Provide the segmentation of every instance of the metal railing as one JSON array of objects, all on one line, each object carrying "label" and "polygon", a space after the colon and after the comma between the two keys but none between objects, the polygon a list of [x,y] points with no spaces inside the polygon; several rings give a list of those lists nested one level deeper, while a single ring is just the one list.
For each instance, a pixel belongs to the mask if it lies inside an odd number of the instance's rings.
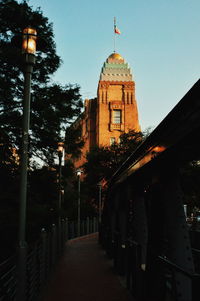
[{"label": "metal railing", "polygon": [[[26,300],[28,301],[37,300],[44,286],[48,280],[58,260],[62,254],[67,240],[72,239],[77,237],[77,222],[72,221],[68,221],[68,219],[63,219],[61,222],[60,228],[53,224],[50,231],[47,232],[44,228],[41,230],[41,234],[38,240],[31,246],[29,246],[28,251],[26,265]],[[0,264],[0,301],[17,301],[17,283],[21,280],[17,278],[17,255],[15,255]],[[98,225],[96,217],[92,219],[88,218],[85,220],[81,221],[81,236],[96,232],[98,231]]]},{"label": "metal railing", "polygon": [[141,247],[136,241],[129,239],[131,240],[127,240],[126,245],[126,264],[125,268],[126,274],[125,272],[126,282],[127,288],[131,291],[132,295],[139,300],[143,299],[142,298],[142,280],[143,274],[141,258]]},{"label": "metal railing", "polygon": [[[120,275],[124,277],[127,289],[130,291],[133,296],[137,301],[141,301],[146,300],[145,293],[145,288],[147,284],[145,278],[146,268],[146,264],[142,262],[142,248],[140,244],[132,239],[128,239],[125,243],[125,245],[121,243],[120,235],[117,231],[110,245],[109,240],[101,242],[110,258],[112,258],[114,267],[116,272]],[[190,272],[174,263],[164,256],[155,256],[154,260],[155,262],[155,269],[160,270],[160,275],[158,287],[163,290],[158,294],[163,296],[162,300],[173,301],[178,300],[178,295],[176,283],[177,279],[176,278],[177,273],[191,280],[192,299],[190,300],[195,301],[199,300],[199,296],[198,292],[200,280],[199,270],[197,268],[195,273],[190,273]],[[195,258],[198,264],[195,264],[196,268],[200,263],[200,250],[192,249]]]},{"label": "metal railing", "polygon": [[0,264],[0,299],[1,301],[6,300],[4,301],[11,300],[15,300],[16,290],[16,281],[17,283],[16,276],[16,256],[12,256]]},{"label": "metal railing", "polygon": [[191,280],[192,292],[192,301],[196,301],[199,300],[199,296],[198,291],[200,280],[200,274],[195,273],[191,273],[179,266],[175,264],[168,259],[162,256],[158,256],[157,259],[160,263],[165,269],[165,295],[167,295],[168,299],[173,300],[178,300],[178,292],[177,292],[175,283],[176,281],[176,274],[178,274],[187,278]]},{"label": "metal railing", "polygon": [[[187,224],[183,205],[185,201],[190,202],[190,198],[187,194],[187,182],[182,180],[187,178],[187,167],[194,161],[199,168],[200,149],[199,145],[200,133],[200,81],[199,79],[180,101],[155,129],[124,162],[113,175],[108,183],[108,189],[102,214],[102,222],[100,230],[100,242],[113,262],[116,271],[125,277],[127,285],[136,300],[149,301],[196,301],[197,290],[200,285],[200,231],[194,231],[189,234],[189,229]],[[195,188],[190,189],[195,193]],[[193,229],[197,230],[194,224]]]},{"label": "metal railing", "polygon": [[[200,274],[196,272],[192,273],[174,263],[164,256],[155,256],[155,268],[160,270],[160,277],[159,281],[163,284],[161,285],[163,292],[160,294],[163,296],[163,300],[173,301],[178,300],[179,294],[177,291],[176,281],[177,283],[176,275],[178,274],[187,278],[191,280],[192,301],[196,301],[199,300],[198,291],[200,280]],[[141,257],[141,247],[136,241],[128,240],[127,243],[127,248],[126,252],[127,256],[126,267],[125,266],[126,272],[125,276],[126,278],[127,288],[131,291],[132,295],[138,300],[147,300],[144,298],[145,280],[145,273],[146,265],[142,264]],[[200,252],[199,250],[193,250],[196,251]]]}]

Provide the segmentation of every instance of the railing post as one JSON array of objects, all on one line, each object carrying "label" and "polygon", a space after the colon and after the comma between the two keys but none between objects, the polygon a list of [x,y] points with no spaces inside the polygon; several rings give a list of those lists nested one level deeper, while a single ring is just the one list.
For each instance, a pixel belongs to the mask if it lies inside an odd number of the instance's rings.
[{"label": "railing post", "polygon": [[51,266],[53,266],[55,264],[56,260],[56,251],[57,247],[56,240],[56,225],[54,224],[52,224],[52,229],[51,242],[51,246],[52,250],[51,255]]},{"label": "railing post", "polygon": [[86,226],[86,234],[89,234],[90,232],[90,221],[89,217],[87,217],[86,222],[87,223]]},{"label": "railing post", "polygon": [[64,250],[66,239],[67,241],[66,236],[66,219],[63,219],[62,222],[62,250]]},{"label": "railing post", "polygon": [[61,219],[61,227],[60,231],[61,231],[60,235],[61,241],[61,249],[59,251],[59,255],[61,255],[63,251],[64,247],[65,233],[64,219]]},{"label": "railing post", "polygon": [[75,238],[75,224],[73,220],[71,223],[71,237],[72,239]]},{"label": "railing post", "polygon": [[131,272],[131,268],[132,264],[131,264],[132,262],[131,261],[132,255],[131,257],[130,243],[129,239],[126,243],[126,286],[128,290],[130,289],[131,285],[131,279],[132,281],[131,276],[132,278]]},{"label": "railing post", "polygon": [[17,270],[18,275],[17,282],[17,301],[25,301],[26,299],[26,291],[27,273],[27,246],[26,241],[23,246],[22,245],[18,251],[18,255]]},{"label": "railing post", "polygon": [[200,274],[196,274],[198,275],[194,275],[192,281],[192,301],[198,301],[199,299],[199,295],[200,279]]},{"label": "railing post", "polygon": [[96,217],[93,217],[93,233],[97,232],[96,231]]},{"label": "railing post", "polygon": [[81,221],[80,234],[80,236],[83,236],[84,234],[84,223],[82,219]]},{"label": "railing post", "polygon": [[83,220],[82,223],[82,235],[85,235],[86,234],[85,227],[85,220]]},{"label": "railing post", "polygon": [[66,218],[65,221],[65,240],[67,241],[69,238],[69,231],[68,218]]},{"label": "railing post", "polygon": [[58,222],[58,223],[56,227],[57,231],[56,230],[57,238],[57,249],[56,247],[57,251],[57,256],[61,254],[62,246],[62,221],[60,216],[59,215]]},{"label": "railing post", "polygon": [[46,269],[47,271],[46,266],[47,262],[46,258],[47,242],[47,237],[45,228],[42,228],[41,231],[41,238],[42,242],[41,247],[42,247],[41,254],[40,273],[40,284],[42,285],[44,283],[46,276]]},{"label": "railing post", "polygon": [[[142,297],[142,285],[143,285],[142,281],[142,277],[141,260],[141,256],[142,252],[141,245],[136,243],[135,245],[134,243],[134,264],[135,272],[133,276],[133,288],[134,296],[140,300]],[[162,282],[162,279],[161,280]]]},{"label": "railing post", "polygon": [[118,257],[119,241],[119,233],[115,231],[114,235],[113,252],[113,265],[115,270],[118,271]]}]

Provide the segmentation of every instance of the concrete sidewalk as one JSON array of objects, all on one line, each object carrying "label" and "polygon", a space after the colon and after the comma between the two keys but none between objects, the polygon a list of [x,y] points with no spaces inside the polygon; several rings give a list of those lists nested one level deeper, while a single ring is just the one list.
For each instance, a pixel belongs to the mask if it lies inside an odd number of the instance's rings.
[{"label": "concrete sidewalk", "polygon": [[65,252],[57,267],[54,275],[51,279],[49,284],[43,296],[42,301],[58,301],[62,300],[71,301],[129,301],[133,300],[126,289],[126,288],[121,285],[119,277],[113,272],[111,261],[106,256],[104,252],[97,242],[97,234],[93,234],[81,238],[72,240],[67,243]]}]

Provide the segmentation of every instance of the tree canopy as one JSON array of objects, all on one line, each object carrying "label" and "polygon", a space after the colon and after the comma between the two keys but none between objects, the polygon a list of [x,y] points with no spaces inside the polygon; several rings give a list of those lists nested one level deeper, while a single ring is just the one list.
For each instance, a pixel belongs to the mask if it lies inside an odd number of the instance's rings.
[{"label": "tree canopy", "polygon": [[0,10],[0,94],[0,136],[5,138],[3,144],[7,143],[10,148],[20,149],[21,137],[22,104],[23,94],[23,60],[21,50],[12,42],[14,37],[21,34],[24,28],[30,25],[37,30],[38,38],[38,42],[41,46],[36,54],[36,61],[32,77],[31,94],[31,115],[30,138],[30,154],[40,158],[48,163],[52,163],[58,142],[62,139],[62,134],[71,123],[80,113],[82,103],[79,91],[79,86],[67,84],[63,86],[59,84],[52,83],[51,77],[61,64],[61,59],[57,54],[52,25],[39,8],[35,10],[25,1],[19,3],[15,0],[2,0]]},{"label": "tree canopy", "polygon": [[[19,46],[19,42],[22,36],[23,29],[30,26],[37,30],[37,49],[31,84],[31,93],[29,155],[32,159],[40,158],[44,164],[44,167],[38,166],[38,160],[31,160],[31,165],[28,171],[27,218],[27,227],[30,240],[35,239],[35,235],[39,233],[41,228],[54,221],[58,214],[57,204],[58,196],[58,173],[55,158],[57,154],[57,143],[64,140],[66,147],[66,152],[73,150],[78,154],[83,142],[79,139],[76,143],[80,131],[70,129],[70,134],[66,139],[64,138],[66,130],[80,114],[82,106],[79,85],[67,83],[63,85],[53,82],[52,76],[62,63],[61,58],[57,55],[52,24],[39,8],[34,10],[27,1],[7,0],[1,0],[0,9],[0,188],[1,192],[0,199],[1,206],[0,214],[1,228],[0,235],[6,250],[0,252],[0,256],[7,256],[10,251],[14,252],[18,220],[17,220],[19,189],[19,173],[21,149],[24,82],[24,59]],[[71,173],[72,166],[65,166],[63,173],[67,169],[66,174]]]},{"label": "tree canopy", "polygon": [[[56,51],[56,45],[54,40],[53,27],[48,18],[44,16],[40,8],[34,10],[28,3],[28,1],[6,0],[2,0],[0,7],[0,156],[1,200],[1,204],[13,204],[17,201],[19,193],[19,172],[20,150],[22,134],[22,110],[24,87],[24,78],[23,73],[24,63],[21,51],[16,42],[16,37],[20,37],[24,28],[31,26],[36,29],[38,38],[37,43],[41,47],[37,48],[36,57],[36,62],[33,68],[31,87],[31,96],[29,144],[29,156],[33,159],[29,170],[28,181],[28,199],[33,202],[47,205],[48,199],[51,206],[54,198],[56,201],[57,195],[57,184],[55,160],[57,156],[57,143],[64,140],[66,152],[69,153],[73,150],[75,156],[80,152],[83,142],[77,138],[80,134],[80,129],[74,129],[70,126],[81,113],[82,101],[80,94],[80,87],[77,85],[67,84],[63,85],[53,82],[52,76],[59,67],[62,62]],[[37,162],[41,162],[36,159],[40,158],[46,167],[39,168]],[[65,133],[67,128],[70,133],[65,139]]]},{"label": "tree canopy", "polygon": [[97,192],[98,194],[97,184],[100,182],[107,182],[111,177],[114,173],[120,166],[130,155],[138,146],[143,140],[144,134],[140,132],[136,132],[133,130],[131,130],[127,133],[123,133],[120,137],[120,144],[114,143],[113,145],[109,146],[96,147],[91,150],[87,155],[87,162],[83,165],[85,176],[84,182],[86,193],[88,200],[97,199]]}]

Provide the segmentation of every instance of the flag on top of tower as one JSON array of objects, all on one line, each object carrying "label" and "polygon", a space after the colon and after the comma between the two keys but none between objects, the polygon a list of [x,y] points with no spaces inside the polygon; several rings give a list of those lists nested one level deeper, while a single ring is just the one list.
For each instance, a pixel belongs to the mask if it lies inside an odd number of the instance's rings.
[{"label": "flag on top of tower", "polygon": [[115,25],[115,33],[117,34],[121,34],[121,32]]},{"label": "flag on top of tower", "polygon": [[117,28],[116,23],[116,19],[114,16],[114,33],[119,34],[121,34],[121,30],[120,32],[119,28]]}]

